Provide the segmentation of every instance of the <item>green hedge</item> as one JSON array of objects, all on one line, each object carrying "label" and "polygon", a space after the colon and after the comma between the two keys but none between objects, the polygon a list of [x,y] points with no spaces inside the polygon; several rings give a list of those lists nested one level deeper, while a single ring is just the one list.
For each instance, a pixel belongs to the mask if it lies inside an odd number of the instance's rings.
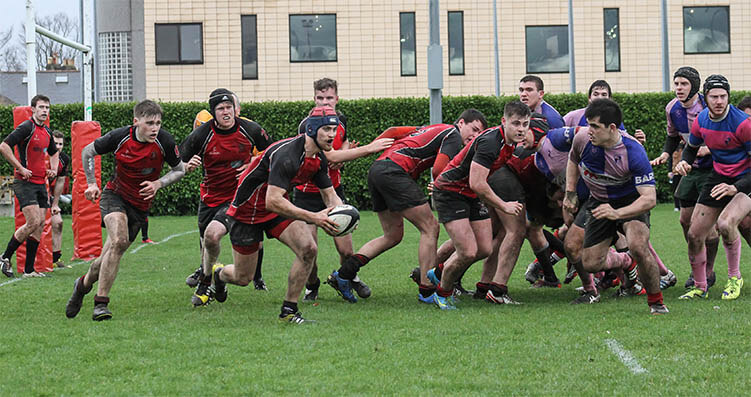
[{"label": "green hedge", "polygon": [[[379,99],[342,100],[337,108],[348,117],[348,139],[367,143],[388,127],[398,125],[423,125],[429,123],[429,102],[427,98],[383,98]],[[614,98],[624,110],[624,124],[628,130],[643,129],[647,135],[647,150],[650,158],[656,157],[661,151],[664,140],[666,123],[664,108],[673,97],[673,93],[649,93],[631,94],[615,93]],[[313,105],[311,101],[243,103],[242,115],[258,122],[276,139],[290,136],[296,133],[299,122]],[[159,193],[152,209],[154,215],[175,215],[196,214],[199,192],[200,172],[193,172],[181,181]],[[483,112],[492,126],[500,124],[504,105],[516,96],[443,97],[443,116],[445,122],[450,123],[466,108],[473,107]],[[343,181],[348,199],[354,205],[360,208],[370,208],[370,199],[366,183],[368,167],[376,156],[371,156],[347,163],[343,171]],[[163,125],[180,142],[190,133],[195,115],[206,107],[206,103],[188,102],[184,103],[162,103],[165,113]],[[103,132],[131,123],[133,103],[98,103],[93,106],[93,118],[101,124]],[[80,119],[83,113],[82,104],[63,105],[53,105],[51,111],[51,128],[63,131],[69,135],[72,121]],[[546,100],[563,114],[586,105],[588,100],[584,94],[556,94],[544,96]],[[655,171],[658,184],[658,199],[663,202],[671,200],[666,167],[658,167]],[[4,138],[12,129],[12,106],[2,106],[0,110],[0,133]],[[103,156],[103,178],[108,179],[113,172],[112,156]],[[0,165],[0,175],[9,175],[12,171],[8,163],[3,161]],[[736,103],[748,92],[732,92],[731,102]],[[423,182],[427,183],[428,173],[424,173]],[[70,147],[69,139],[65,147]]]}]

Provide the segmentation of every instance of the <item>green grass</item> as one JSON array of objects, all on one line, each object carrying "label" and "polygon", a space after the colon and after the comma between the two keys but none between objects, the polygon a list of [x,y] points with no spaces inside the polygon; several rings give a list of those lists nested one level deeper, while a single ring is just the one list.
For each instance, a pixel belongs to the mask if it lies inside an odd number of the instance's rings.
[{"label": "green grass", "polygon": [[[324,284],[318,305],[300,304],[304,315],[319,322],[309,327],[284,326],[276,321],[293,254],[277,241],[269,241],[265,249],[264,273],[270,292],[230,286],[228,302],[195,309],[190,304],[191,290],[184,285],[184,279],[198,264],[197,233],[191,233],[130,253],[138,241],[124,257],[111,296],[112,321],[97,323],[90,320],[93,294],[88,295],[80,315],[72,321],[64,317],[64,307],[75,279],[88,269],[86,264],[55,272],[49,278],[24,280],[0,286],[0,331],[4,337],[0,353],[0,395],[102,395],[401,394],[626,395],[738,394],[751,387],[751,311],[748,285],[737,302],[719,300],[727,269],[722,248],[717,263],[718,285],[710,290],[711,300],[698,302],[678,301],[689,267],[676,213],[665,204],[653,211],[653,243],[665,262],[679,276],[679,286],[664,292],[671,314],[659,317],[649,316],[645,297],[617,300],[608,297],[600,304],[582,307],[570,306],[578,281],[557,290],[531,290],[522,275],[533,254],[525,246],[510,283],[510,295],[526,304],[519,306],[495,306],[463,297],[457,311],[447,312],[416,302],[416,288],[408,276],[417,259],[417,231],[408,225],[403,243],[362,268],[361,277],[373,288],[373,296],[354,305],[346,303]],[[150,235],[155,242],[196,228],[196,217],[152,217]],[[374,214],[364,212],[361,226],[354,235],[356,248],[381,232]],[[321,235],[320,262],[322,278],[337,266],[338,260],[331,239]],[[616,340],[648,372],[634,374],[605,344],[608,339]],[[73,242],[67,218],[64,258],[70,258]],[[466,276],[466,287],[479,277],[480,267],[477,263]],[[0,226],[8,239],[13,218],[1,218]],[[748,247],[744,247],[741,270],[750,273]],[[229,243],[225,240],[220,261],[231,262]],[[561,277],[564,269],[557,264],[556,270]]]}]

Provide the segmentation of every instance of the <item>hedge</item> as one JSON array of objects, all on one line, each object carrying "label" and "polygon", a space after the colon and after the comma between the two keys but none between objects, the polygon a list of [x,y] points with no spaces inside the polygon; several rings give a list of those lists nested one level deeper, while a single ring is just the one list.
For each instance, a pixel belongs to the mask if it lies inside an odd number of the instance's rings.
[{"label": "hedge", "polygon": [[[424,125],[429,123],[429,98],[380,98],[376,99],[342,100],[337,108],[348,117],[348,139],[367,143],[388,127],[398,125]],[[652,159],[661,153],[665,135],[666,121],[664,111],[666,104],[675,96],[671,93],[642,93],[634,94],[616,93],[612,96],[621,106],[624,112],[624,124],[629,131],[640,128],[647,134],[647,153]],[[242,115],[259,122],[275,140],[296,134],[298,123],[313,105],[312,101],[280,102],[242,103]],[[193,172],[178,183],[159,192],[151,212],[156,215],[183,215],[196,213],[199,197],[200,172]],[[503,106],[516,96],[469,96],[465,97],[444,97],[442,105],[444,122],[452,123],[465,108],[474,107],[486,115],[489,125],[497,125],[501,122]],[[343,170],[343,182],[348,201],[359,208],[370,208],[370,199],[366,183],[368,167],[376,156],[369,156],[346,164]],[[180,142],[190,133],[195,115],[206,107],[205,103],[185,102],[181,103],[162,103],[164,111],[163,125]],[[132,103],[98,103],[93,106],[93,118],[99,122],[104,132],[132,123]],[[66,150],[70,149],[69,134],[72,121],[80,119],[83,112],[82,104],[53,105],[51,111],[51,127],[67,133]],[[563,115],[569,111],[586,106],[587,99],[585,94],[549,94],[544,98]],[[659,200],[663,202],[672,200],[665,166],[655,168]],[[0,133],[4,138],[12,129],[12,106],[0,106]],[[103,156],[103,178],[108,180],[113,171],[112,156]],[[2,161],[0,165],[0,175],[10,175],[12,171],[9,163]],[[737,103],[747,92],[736,91],[731,94],[731,103]],[[427,184],[428,172],[423,177],[423,185]]]}]

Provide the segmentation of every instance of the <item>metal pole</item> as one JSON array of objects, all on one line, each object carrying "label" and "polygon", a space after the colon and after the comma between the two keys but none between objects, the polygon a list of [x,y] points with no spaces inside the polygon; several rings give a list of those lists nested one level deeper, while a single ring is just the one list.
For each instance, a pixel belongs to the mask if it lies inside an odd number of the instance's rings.
[{"label": "metal pole", "polygon": [[93,40],[93,0],[83,0],[83,19],[81,22],[83,25],[83,43],[89,50],[84,54],[83,71],[84,103],[84,121],[92,121],[93,84],[93,63],[94,59]]},{"label": "metal pole", "polygon": [[569,65],[570,87],[570,92],[575,94],[576,90],[576,82],[574,40],[574,29],[573,6],[573,0],[568,0],[568,25],[569,57]]},{"label": "metal pole", "polygon": [[36,47],[35,14],[32,0],[26,0],[26,12],[25,35],[26,46],[27,92],[27,103],[37,94],[36,77]]},{"label": "metal pole", "polygon": [[671,90],[671,83],[669,59],[669,50],[668,29],[667,6],[666,0],[661,0],[662,34],[662,56],[663,78],[663,91],[667,92]]},{"label": "metal pole", "polygon": [[500,91],[499,52],[498,26],[497,6],[496,1],[497,0],[493,0],[493,20],[494,42],[494,50],[495,72],[495,95],[500,97]]},{"label": "metal pole", "polygon": [[39,25],[35,25],[35,30],[42,35],[50,38],[56,41],[73,48],[83,52],[90,52],[91,48],[68,39],[49,30]]},{"label": "metal pole", "polygon": [[430,90],[430,123],[435,124],[442,123],[442,95],[443,79],[442,48],[440,44],[439,9],[439,0],[429,0],[429,41],[427,61],[428,75],[428,87]]}]

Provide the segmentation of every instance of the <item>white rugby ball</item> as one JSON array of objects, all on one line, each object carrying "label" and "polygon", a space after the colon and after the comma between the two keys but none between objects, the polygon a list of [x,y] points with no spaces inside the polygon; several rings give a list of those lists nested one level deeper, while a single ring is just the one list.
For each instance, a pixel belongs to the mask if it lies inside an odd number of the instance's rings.
[{"label": "white rugby ball", "polygon": [[356,208],[350,205],[343,204],[335,207],[328,213],[328,218],[330,220],[338,225],[338,232],[335,236],[337,237],[346,235],[351,233],[356,229],[359,224],[360,217],[359,212]]}]

